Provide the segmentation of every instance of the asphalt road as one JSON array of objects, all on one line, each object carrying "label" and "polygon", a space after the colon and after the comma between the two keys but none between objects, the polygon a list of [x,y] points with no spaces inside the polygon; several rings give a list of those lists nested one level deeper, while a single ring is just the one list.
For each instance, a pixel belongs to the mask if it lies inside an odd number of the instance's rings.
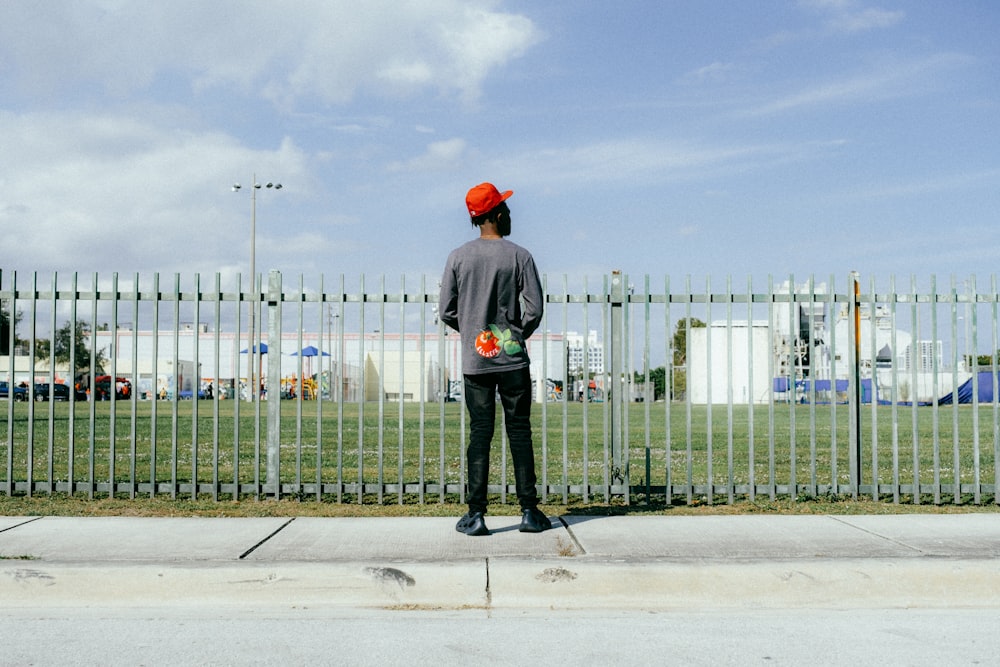
[{"label": "asphalt road", "polygon": [[141,608],[87,607],[0,611],[0,663],[6,666],[91,665],[436,665],[760,665],[996,665],[997,609],[849,609],[629,611],[474,610],[396,611],[337,607],[272,609],[170,605]]}]

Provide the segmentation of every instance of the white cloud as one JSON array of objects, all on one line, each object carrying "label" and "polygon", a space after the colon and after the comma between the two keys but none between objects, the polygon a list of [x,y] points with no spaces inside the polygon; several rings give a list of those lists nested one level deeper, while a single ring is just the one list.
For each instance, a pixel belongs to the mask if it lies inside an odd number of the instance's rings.
[{"label": "white cloud", "polygon": [[902,21],[905,17],[905,11],[892,11],[874,7],[866,7],[856,0],[800,0],[801,5],[827,13],[831,16],[826,22],[827,28],[834,32],[851,33],[891,27]]},{"label": "white cloud", "polygon": [[781,30],[770,35],[759,41],[760,45],[767,49],[779,48],[786,45],[813,41],[822,37],[837,37],[875,30],[891,28],[905,20],[905,12],[864,6],[857,0],[798,0],[800,6],[825,16],[820,26],[789,30]]},{"label": "white cloud", "polygon": [[786,96],[748,110],[749,115],[768,115],[805,107],[810,107],[834,103],[841,103],[861,99],[871,100],[875,98],[878,91],[885,89],[891,78],[885,75],[858,76],[852,79],[823,83]]},{"label": "white cloud", "polygon": [[344,241],[334,242],[328,235],[313,231],[306,231],[300,232],[292,231],[286,234],[276,235],[261,235],[258,239],[258,247],[262,254],[271,258],[274,266],[285,266],[290,267],[301,266],[305,258],[323,257],[328,258],[335,256],[338,252],[343,253],[355,248],[352,243],[350,248],[345,247]]},{"label": "white cloud", "polygon": [[466,152],[467,145],[465,140],[460,138],[452,139],[429,144],[425,153],[419,156],[403,162],[398,161],[390,164],[388,170],[393,171],[425,172],[452,168],[460,163]]},{"label": "white cloud", "polygon": [[969,63],[969,58],[953,54],[939,54],[909,61],[886,61],[875,66],[871,72],[844,79],[821,83],[749,109],[747,115],[768,115],[806,107],[857,102],[870,102],[926,92],[927,86],[935,86],[941,74]]},{"label": "white cloud", "polygon": [[684,75],[681,80],[690,83],[716,83],[725,82],[737,68],[733,63],[715,62],[699,68]]},{"label": "white cloud", "polygon": [[842,195],[847,198],[868,199],[893,198],[898,199],[913,199],[948,192],[962,191],[977,188],[988,189],[1000,180],[1000,169],[989,169],[981,171],[965,171],[950,173],[944,173],[900,183],[879,183],[866,188],[855,189]]},{"label": "white cloud", "polygon": [[475,100],[488,73],[515,58],[542,38],[536,26],[526,17],[491,10],[493,3],[449,0],[338,2],[316,0],[291,3],[179,0],[164,3],[83,1],[68,3],[4,3],[0,10],[0,59],[20,74],[20,87],[31,94],[51,94],[96,83],[113,95],[123,97],[150,86],[153,80],[178,74],[191,79],[196,92],[225,86],[266,97],[287,109],[306,99],[333,105],[348,102],[361,91],[392,97],[428,90],[453,93],[468,101]]},{"label": "white cloud", "polygon": [[289,140],[274,150],[249,150],[228,136],[217,132],[180,131],[159,123],[118,116],[55,113],[17,114],[0,111],[0,122],[5,128],[3,148],[5,166],[0,169],[0,227],[14,233],[9,268],[96,270],[216,271],[231,258],[247,252],[247,189],[235,196],[229,189],[233,181],[245,182],[251,174],[242,172],[247,164],[256,164],[271,177],[294,182],[301,191],[310,188],[306,155]]},{"label": "white cloud", "polygon": [[595,143],[562,149],[549,149],[516,155],[504,163],[517,165],[518,179],[540,183],[544,186],[555,184],[590,184],[598,188],[610,184],[655,182],[659,183],[680,182],[718,176],[751,167],[758,169],[771,165],[811,159],[828,154],[842,145],[843,141],[766,144],[702,145],[662,139],[640,139],[636,138]]},{"label": "white cloud", "polygon": [[852,33],[891,27],[904,19],[905,13],[901,11],[889,11],[873,8],[869,8],[854,12],[847,12],[837,15],[826,24],[835,31]]}]

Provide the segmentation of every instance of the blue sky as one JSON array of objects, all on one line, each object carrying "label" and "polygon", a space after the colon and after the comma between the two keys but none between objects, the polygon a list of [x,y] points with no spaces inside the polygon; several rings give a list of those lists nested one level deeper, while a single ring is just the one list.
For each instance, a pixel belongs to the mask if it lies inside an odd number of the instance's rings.
[{"label": "blue sky", "polygon": [[327,276],[438,277],[449,249],[474,236],[463,207],[466,189],[487,179],[512,190],[513,240],[529,248],[549,278],[605,275],[612,270],[683,280],[735,281],[835,276],[840,285],[850,270],[876,276],[978,275],[982,285],[1000,264],[1000,40],[1000,5],[990,0],[944,2],[888,0],[666,0],[637,2],[417,0],[281,2],[77,0],[0,3],[0,225],[5,230],[0,265],[5,271],[221,274],[224,283],[249,270],[250,176],[284,185],[257,198],[257,269]]}]

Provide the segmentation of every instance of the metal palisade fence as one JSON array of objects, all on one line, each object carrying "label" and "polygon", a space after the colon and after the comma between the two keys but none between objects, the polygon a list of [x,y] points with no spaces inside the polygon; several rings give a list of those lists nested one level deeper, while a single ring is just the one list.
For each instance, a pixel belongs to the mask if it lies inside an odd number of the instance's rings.
[{"label": "metal palisade fence", "polygon": [[[835,278],[735,283],[635,277],[616,272],[596,278],[545,277],[546,311],[542,328],[527,342],[536,394],[534,443],[543,503],[727,503],[760,497],[852,496],[899,503],[996,503],[1000,460],[1000,412],[997,361],[1000,298],[994,277],[984,290],[975,278],[877,283],[850,273],[837,289]],[[291,282],[274,270],[251,285],[193,276],[48,275],[1,272],[0,393],[7,426],[1,433],[0,493],[233,498],[272,496],[355,503],[464,502],[466,419],[462,402],[461,346],[436,317],[437,277],[354,279],[298,276]],[[515,500],[503,428],[497,429],[490,491],[499,503]]]}]

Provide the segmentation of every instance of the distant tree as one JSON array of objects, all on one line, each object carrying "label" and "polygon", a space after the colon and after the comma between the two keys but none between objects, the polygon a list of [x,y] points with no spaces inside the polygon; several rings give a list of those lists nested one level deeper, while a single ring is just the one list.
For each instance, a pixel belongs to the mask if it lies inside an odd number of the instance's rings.
[{"label": "distant tree", "polygon": [[7,306],[0,309],[0,353],[7,355],[11,354],[11,339],[12,327],[14,335],[13,345],[16,349],[20,341],[16,335],[16,327],[21,319],[21,312],[15,312],[12,323]]},{"label": "distant tree", "polygon": [[[69,363],[71,355],[71,350],[75,350],[75,368],[70,370],[75,374],[81,371],[89,371],[91,358],[89,346],[90,330],[87,322],[78,319],[75,328],[75,339],[72,325],[68,322],[56,331],[54,339],[54,356],[57,362]],[[98,372],[103,373],[106,360],[103,350],[98,350],[95,361],[95,365]]]},{"label": "distant tree", "polygon": [[[980,368],[992,368],[995,360],[1000,359],[1000,351],[999,349],[995,355],[979,355],[976,359],[977,366]],[[965,359],[967,364],[971,361],[971,355],[965,355]]]},{"label": "distant tree", "polygon": [[35,348],[34,352],[36,360],[42,360],[49,359],[51,354],[51,343],[49,339],[35,338]]},{"label": "distant tree", "polygon": [[689,327],[687,318],[682,318],[677,322],[673,339],[673,360],[675,366],[686,366],[686,350],[687,332],[689,328],[706,328],[706,324],[697,318],[691,318]]},{"label": "distant tree", "polygon": [[705,323],[696,318],[691,318],[689,323],[687,318],[682,318],[677,322],[672,341],[673,345],[673,361],[674,369],[671,387],[671,399],[677,399],[683,397],[686,393],[687,334],[689,329],[706,327]]},{"label": "distant tree", "polygon": [[[654,390],[654,400],[659,400],[665,396],[666,392],[666,368],[661,366],[650,370],[649,375],[649,381],[653,384]],[[645,376],[637,372],[634,375],[635,384],[642,386],[646,381]]]}]

